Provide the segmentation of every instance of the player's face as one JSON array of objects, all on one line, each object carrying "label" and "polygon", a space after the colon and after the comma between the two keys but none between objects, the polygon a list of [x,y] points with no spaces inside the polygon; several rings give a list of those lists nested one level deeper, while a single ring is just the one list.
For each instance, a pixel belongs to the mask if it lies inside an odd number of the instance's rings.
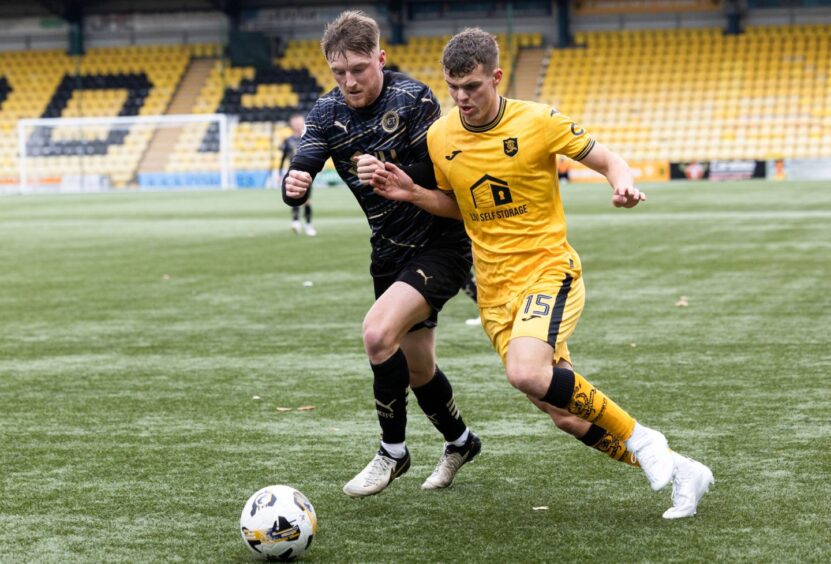
[{"label": "player's face", "polygon": [[366,54],[350,51],[332,56],[328,62],[331,70],[341,92],[349,106],[353,108],[363,108],[373,103],[380,95],[383,85],[383,68],[386,58],[385,51],[376,49],[372,54]]},{"label": "player's face", "polygon": [[451,77],[445,69],[444,74],[450,94],[457,106],[465,122],[471,125],[485,125],[494,119],[498,113],[499,103],[499,97],[497,87],[502,78],[502,69],[498,68],[491,71],[485,71],[481,63],[472,72],[462,77]]},{"label": "player's face", "polygon": [[292,131],[295,136],[301,136],[304,130],[305,126],[305,122],[304,118],[299,116],[291,117],[289,124]]}]

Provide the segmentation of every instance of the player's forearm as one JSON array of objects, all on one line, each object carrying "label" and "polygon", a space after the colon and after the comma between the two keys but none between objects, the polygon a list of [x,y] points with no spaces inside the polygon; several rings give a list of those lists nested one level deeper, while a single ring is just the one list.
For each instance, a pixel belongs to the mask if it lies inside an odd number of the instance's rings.
[{"label": "player's forearm", "polygon": [[457,202],[451,197],[440,190],[431,190],[415,185],[412,195],[411,203],[434,215],[454,219],[461,220],[462,218]]},{"label": "player's forearm", "polygon": [[603,173],[606,177],[613,189],[630,187],[634,186],[634,178],[630,168],[624,159],[613,152],[608,164],[607,170]]},{"label": "player's forearm", "polygon": [[614,152],[597,142],[594,147],[586,158],[580,162],[585,165],[606,177],[613,189],[629,187],[634,186],[634,178],[628,165],[624,159]]}]

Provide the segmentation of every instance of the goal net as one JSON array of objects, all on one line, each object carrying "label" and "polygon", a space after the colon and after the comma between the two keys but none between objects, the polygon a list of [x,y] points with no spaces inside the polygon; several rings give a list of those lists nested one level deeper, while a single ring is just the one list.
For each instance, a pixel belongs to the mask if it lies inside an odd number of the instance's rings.
[{"label": "goal net", "polygon": [[228,117],[222,114],[190,114],[186,115],[23,119],[18,122],[20,192],[53,191],[83,192],[136,188],[230,188],[235,185],[231,167]]}]

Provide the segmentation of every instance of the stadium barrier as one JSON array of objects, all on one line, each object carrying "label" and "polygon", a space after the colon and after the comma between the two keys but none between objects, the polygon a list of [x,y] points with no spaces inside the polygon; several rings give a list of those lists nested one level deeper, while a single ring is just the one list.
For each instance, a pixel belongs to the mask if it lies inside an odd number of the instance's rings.
[{"label": "stadium barrier", "polygon": [[767,178],[767,161],[753,160],[714,160],[708,161],[670,162],[670,180],[707,180],[716,181],[758,179]]},{"label": "stadium barrier", "polygon": [[[157,173],[138,173],[138,183],[140,188],[150,188],[154,189],[165,188],[222,188],[221,176],[220,172],[180,172],[176,173],[164,172]],[[235,171],[233,175],[236,188],[265,188],[269,175],[269,171]]]},{"label": "stadium barrier", "polygon": [[769,179],[774,180],[826,181],[831,179],[831,159],[778,159],[767,161],[767,175]]},{"label": "stadium barrier", "polygon": [[[631,161],[628,163],[634,177],[637,182],[667,182],[670,178],[670,163],[667,161],[656,160],[654,161]],[[578,162],[564,160],[560,164],[560,171],[561,175],[566,174],[569,181],[579,183],[595,183],[606,182],[605,177]]]}]

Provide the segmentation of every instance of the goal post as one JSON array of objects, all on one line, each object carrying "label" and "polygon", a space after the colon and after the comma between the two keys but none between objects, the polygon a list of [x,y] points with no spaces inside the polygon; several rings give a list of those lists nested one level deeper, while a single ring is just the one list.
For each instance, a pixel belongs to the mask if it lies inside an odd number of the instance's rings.
[{"label": "goal post", "polygon": [[67,191],[80,192],[130,188],[235,188],[231,157],[232,145],[229,138],[229,118],[224,114],[186,114],[178,115],[20,119],[17,124],[19,159],[19,183],[21,192],[52,191]]}]

